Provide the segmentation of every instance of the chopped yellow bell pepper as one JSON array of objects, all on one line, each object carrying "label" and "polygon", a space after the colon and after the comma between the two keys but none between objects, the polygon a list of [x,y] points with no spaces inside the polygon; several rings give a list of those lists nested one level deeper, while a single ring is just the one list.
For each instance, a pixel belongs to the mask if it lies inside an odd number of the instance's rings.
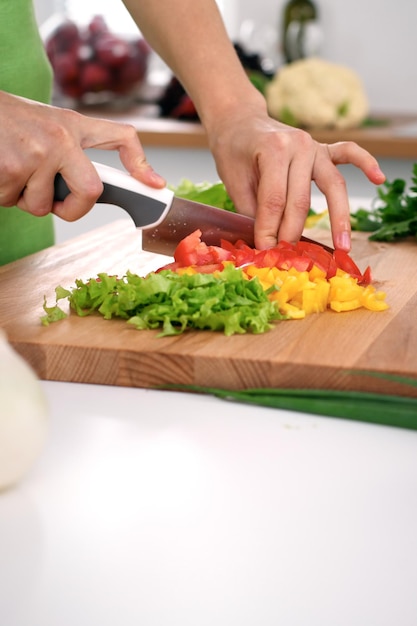
[{"label": "chopped yellow bell pepper", "polygon": [[189,267],[185,267],[177,268],[176,271],[179,275],[191,275],[196,274],[196,270],[191,266],[187,266]]},{"label": "chopped yellow bell pepper", "polygon": [[375,287],[373,285],[369,285],[364,288],[361,297],[361,303],[364,308],[374,311],[382,311],[388,309],[388,305],[385,301],[385,293],[376,291]]},{"label": "chopped yellow bell pepper", "polygon": [[[361,286],[357,279],[338,269],[334,277],[327,279],[324,271],[314,264],[309,271],[300,271],[292,267],[287,270],[279,269],[275,267],[258,267],[253,264],[242,268],[244,276],[249,280],[257,277],[265,291],[269,291],[269,298],[276,303],[281,313],[291,319],[303,319],[306,315],[323,312],[329,309],[336,312],[345,312],[363,308],[373,311],[382,311],[387,309],[388,305],[385,300],[386,294],[381,291],[377,291],[373,285]],[[192,266],[176,269],[179,274],[193,274],[199,271]],[[222,270],[216,270],[215,274]]]},{"label": "chopped yellow bell pepper", "polygon": [[331,300],[329,304],[330,308],[334,311],[338,312],[347,311],[352,311],[361,308],[361,303],[359,299],[354,299],[352,300]]},{"label": "chopped yellow bell pepper", "polygon": [[257,277],[265,290],[271,290],[269,295],[270,299],[276,302],[281,313],[292,319],[301,319],[310,314],[323,312],[330,309],[336,312],[351,311],[362,307],[374,311],[381,311],[388,308],[385,298],[386,293],[376,291],[375,287],[371,285],[365,287],[358,284],[358,280],[339,270],[335,276],[327,280],[324,271],[314,265],[310,271],[298,271],[294,268],[283,270],[275,268],[260,268],[250,264],[244,270],[249,278]]}]

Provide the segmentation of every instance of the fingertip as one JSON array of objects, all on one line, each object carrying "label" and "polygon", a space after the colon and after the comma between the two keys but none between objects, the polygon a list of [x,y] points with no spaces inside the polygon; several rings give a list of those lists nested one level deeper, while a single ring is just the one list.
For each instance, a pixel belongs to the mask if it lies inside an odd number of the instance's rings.
[{"label": "fingertip", "polygon": [[149,182],[150,185],[159,188],[165,187],[167,183],[166,182],[165,178],[164,178],[156,172],[155,172],[151,166],[149,166],[147,170],[147,175]]},{"label": "fingertip", "polygon": [[276,235],[275,237],[271,235],[266,235],[260,236],[255,233],[255,238],[254,242],[255,244],[255,248],[258,250],[265,250],[276,246],[278,242]]},{"label": "fingertip", "polygon": [[376,184],[381,184],[385,182],[386,178],[386,176],[379,166],[375,166],[370,172],[368,176],[370,180]]},{"label": "fingertip", "polygon": [[153,169],[151,165],[144,161],[140,166],[135,168],[131,173],[132,175],[143,183],[152,187],[157,188],[161,188],[166,186],[166,180]]},{"label": "fingertip", "polygon": [[336,234],[334,240],[334,244],[336,249],[339,249],[344,251],[349,252],[351,248],[351,235],[349,231],[343,231],[341,232]]},{"label": "fingertip", "polygon": [[159,174],[158,174],[148,162],[145,155],[141,149],[139,153],[131,154],[120,148],[119,152],[120,158],[122,163],[131,176],[146,185],[156,188],[162,188],[166,186],[166,180]]}]

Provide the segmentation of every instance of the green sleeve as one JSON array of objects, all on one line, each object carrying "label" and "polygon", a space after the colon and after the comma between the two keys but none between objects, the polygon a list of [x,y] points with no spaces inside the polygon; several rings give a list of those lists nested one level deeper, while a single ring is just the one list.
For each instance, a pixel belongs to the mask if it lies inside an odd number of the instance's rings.
[{"label": "green sleeve", "polygon": [[[7,2],[0,2],[0,89],[4,91],[45,103],[50,102],[52,82],[52,71],[41,40],[31,0],[11,0]],[[22,257],[52,245],[54,241],[53,219],[51,215],[39,218],[26,213],[16,207],[10,208],[0,207],[0,265]]]}]

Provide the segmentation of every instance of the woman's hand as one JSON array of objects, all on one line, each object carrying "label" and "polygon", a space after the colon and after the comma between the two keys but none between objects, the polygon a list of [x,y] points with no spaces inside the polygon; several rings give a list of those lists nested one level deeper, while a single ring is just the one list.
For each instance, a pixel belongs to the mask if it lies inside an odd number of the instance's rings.
[{"label": "woman's hand", "polygon": [[376,160],[358,145],[349,142],[327,146],[316,143],[308,133],[279,123],[268,116],[266,101],[250,82],[237,56],[222,22],[216,3],[211,0],[123,0],[126,6],[153,48],[165,59],[192,99],[207,133],[218,171],[239,212],[255,216],[255,239],[257,247],[266,248],[274,245],[278,239],[299,240],[310,205],[311,182],[314,181],[327,198],[335,247],[350,249],[350,231],[349,206],[345,180],[336,165],[349,162],[360,168],[373,183],[379,184],[386,180]]},{"label": "woman's hand", "polygon": [[350,250],[350,209],[345,180],[336,166],[350,163],[361,169],[373,184],[382,184],[385,179],[376,159],[365,150],[353,142],[342,142],[328,145],[316,143],[308,133],[277,122],[269,117],[263,107],[259,105],[255,107],[241,107],[212,126],[210,132],[211,149],[215,158],[219,174],[240,213],[256,217],[255,226],[255,243],[258,248],[269,248],[281,239],[294,242],[300,238],[311,203],[311,182],[314,182],[327,199],[333,237],[334,247]]},{"label": "woman's hand", "polygon": [[[147,185],[158,188],[163,187],[166,183],[147,163],[143,149],[133,126],[87,117],[73,111],[37,103],[0,91],[0,206],[16,206],[37,216],[45,215],[51,211],[67,221],[73,221],[83,216],[92,208],[102,191],[102,184],[92,164],[83,151],[88,148],[118,150],[121,161],[130,174]],[[72,191],[63,202],[53,202],[54,178],[59,171]]]}]

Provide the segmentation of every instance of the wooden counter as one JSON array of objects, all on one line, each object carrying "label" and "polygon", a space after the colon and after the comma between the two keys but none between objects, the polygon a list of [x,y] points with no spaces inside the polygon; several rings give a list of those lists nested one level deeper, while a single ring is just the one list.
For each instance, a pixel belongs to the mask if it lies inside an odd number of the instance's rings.
[{"label": "wooden counter", "polygon": [[[377,157],[417,159],[417,114],[408,114],[384,115],[380,114],[372,117],[373,125],[356,129],[342,131],[338,130],[321,130],[311,131],[312,136],[319,142],[330,143],[346,140],[354,141],[366,149]],[[136,127],[144,146],[167,148],[191,148],[208,149],[207,138],[201,124],[193,122],[186,122],[158,117],[157,107],[153,105],[135,105],[130,108],[119,111],[115,108],[103,107],[78,109],[82,113],[96,117],[104,117],[113,120],[132,124]]]}]

